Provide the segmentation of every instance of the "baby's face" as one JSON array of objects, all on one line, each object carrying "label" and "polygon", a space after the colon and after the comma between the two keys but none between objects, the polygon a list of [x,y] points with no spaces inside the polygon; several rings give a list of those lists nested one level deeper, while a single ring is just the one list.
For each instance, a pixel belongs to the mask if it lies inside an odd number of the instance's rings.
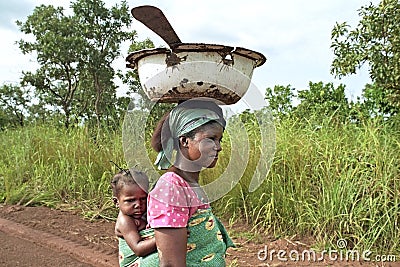
[{"label": "baby's face", "polygon": [[135,184],[128,184],[124,185],[120,192],[118,199],[119,208],[124,215],[130,216],[134,218],[139,219],[146,213],[147,207],[147,194],[139,185]]}]

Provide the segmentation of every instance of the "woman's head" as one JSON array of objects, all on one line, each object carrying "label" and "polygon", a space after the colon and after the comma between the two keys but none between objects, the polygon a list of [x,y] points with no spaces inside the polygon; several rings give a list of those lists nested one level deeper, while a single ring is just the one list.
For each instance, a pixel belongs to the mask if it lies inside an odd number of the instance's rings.
[{"label": "woman's head", "polygon": [[149,182],[148,181],[148,177],[142,172],[134,170],[122,170],[113,176],[111,183],[111,185],[113,196],[113,201],[123,214],[134,217],[140,218],[146,212],[147,204],[147,194]]},{"label": "woman's head", "polygon": [[203,168],[212,168],[216,165],[218,158],[218,153],[222,150],[221,143],[224,129],[217,121],[211,121],[200,126],[194,130],[186,134],[179,137],[179,143],[181,158],[178,158],[176,164],[179,164],[179,168],[191,171],[199,171]]},{"label": "woman's head", "polygon": [[[161,119],[154,132],[152,138],[152,146],[159,154],[156,163],[161,169],[167,169],[170,165],[173,149],[178,150],[177,161],[181,160],[180,155],[181,154],[194,165],[199,164],[203,167],[214,167],[215,163],[210,162],[206,163],[194,162],[195,160],[204,159],[204,157],[195,157],[193,153],[193,147],[199,153],[206,153],[210,155],[214,154],[213,161],[216,161],[218,152],[221,150],[220,141],[226,123],[222,115],[222,110],[218,105],[213,102],[201,100],[190,100],[179,105]],[[204,142],[208,140],[214,142],[212,149],[210,146],[211,142]]]}]

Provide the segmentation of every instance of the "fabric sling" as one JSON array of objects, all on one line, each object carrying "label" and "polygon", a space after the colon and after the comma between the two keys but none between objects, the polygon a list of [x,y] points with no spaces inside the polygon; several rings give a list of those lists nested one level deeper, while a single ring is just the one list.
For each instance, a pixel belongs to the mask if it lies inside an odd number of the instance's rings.
[{"label": "fabric sling", "polygon": [[[226,251],[228,247],[234,247],[234,245],[222,223],[214,216],[211,209],[199,209],[189,220],[188,225],[189,235],[187,243],[187,248],[186,261],[187,267],[196,267],[200,266],[209,267],[226,267],[225,257]],[[130,250],[127,245],[121,249],[121,241],[120,244],[120,248],[123,252],[125,256],[123,260],[123,266],[120,261],[120,267],[152,267],[159,266],[158,254],[156,252],[144,257],[138,257],[132,253],[134,252],[128,253]],[[153,231],[152,234],[154,234],[153,229],[147,229]]]}]

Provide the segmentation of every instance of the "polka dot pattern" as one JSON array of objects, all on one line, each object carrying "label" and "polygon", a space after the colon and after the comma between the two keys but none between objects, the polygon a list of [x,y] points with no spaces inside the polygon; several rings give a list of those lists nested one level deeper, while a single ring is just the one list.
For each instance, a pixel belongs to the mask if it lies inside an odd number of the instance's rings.
[{"label": "polka dot pattern", "polygon": [[[159,178],[159,180],[153,190],[148,194],[148,220],[150,227],[155,228],[164,227],[179,228],[186,227],[189,219],[198,209],[205,209],[210,207],[210,205],[203,202],[202,197],[198,197],[194,190],[183,178],[172,172],[167,172]],[[195,188],[197,192],[200,188]]]}]

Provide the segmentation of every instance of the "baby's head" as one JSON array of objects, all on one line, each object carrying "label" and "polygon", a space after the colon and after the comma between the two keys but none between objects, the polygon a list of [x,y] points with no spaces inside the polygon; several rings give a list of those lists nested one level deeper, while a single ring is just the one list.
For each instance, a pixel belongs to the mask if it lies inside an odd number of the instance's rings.
[{"label": "baby's head", "polygon": [[143,191],[148,192],[149,182],[147,175],[143,172],[132,169],[127,169],[125,170],[121,169],[121,171],[114,175],[111,182],[111,185],[113,196],[118,198],[120,195],[122,188],[127,185],[136,185],[140,187]]},{"label": "baby's head", "polygon": [[147,205],[147,195],[149,184],[148,177],[142,172],[135,170],[131,169],[129,170],[122,170],[116,174],[112,177],[111,185],[113,196],[113,201],[117,207],[119,207],[122,213],[126,215],[140,218],[146,211]]}]

